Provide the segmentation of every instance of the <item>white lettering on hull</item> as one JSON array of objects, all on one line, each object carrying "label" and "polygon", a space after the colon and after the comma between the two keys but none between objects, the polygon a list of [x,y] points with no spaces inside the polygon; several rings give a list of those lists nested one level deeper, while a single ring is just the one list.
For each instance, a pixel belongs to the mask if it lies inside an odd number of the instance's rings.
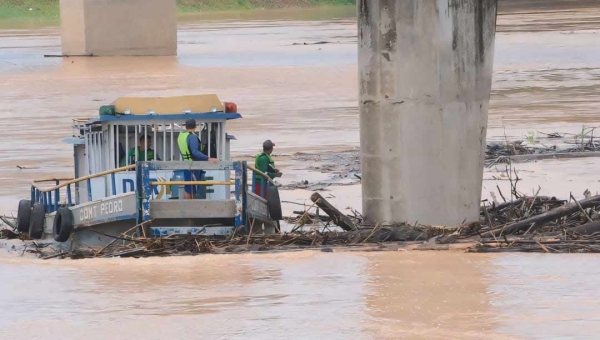
[{"label": "white lettering on hull", "polygon": [[[79,212],[79,216],[81,221],[85,221],[92,220],[98,217],[98,216],[102,217],[104,215],[110,215],[116,213],[123,212],[123,200],[118,200],[104,203],[97,205],[81,208]],[[98,212],[98,207],[100,207],[99,210],[99,215]]]},{"label": "white lettering on hull", "polygon": [[118,200],[118,201],[104,203],[100,205],[100,214],[103,215],[116,213],[124,211],[123,210],[123,204],[122,200]]},{"label": "white lettering on hull", "polygon": [[93,219],[96,215],[97,210],[97,206],[90,206],[92,207],[87,207],[80,209],[80,220],[89,220]]}]

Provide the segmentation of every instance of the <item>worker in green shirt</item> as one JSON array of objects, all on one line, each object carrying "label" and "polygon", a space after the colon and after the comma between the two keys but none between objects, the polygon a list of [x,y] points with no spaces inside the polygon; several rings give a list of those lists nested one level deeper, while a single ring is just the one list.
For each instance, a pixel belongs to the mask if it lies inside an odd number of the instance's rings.
[{"label": "worker in green shirt", "polygon": [[[279,170],[275,168],[275,163],[271,156],[273,149],[275,145],[271,140],[268,140],[263,143],[263,152],[256,155],[255,160],[255,168],[260,171],[267,175],[271,179],[282,176],[282,174]],[[254,176],[253,185],[253,189],[254,193],[266,199],[267,193],[267,187],[269,183],[261,174],[256,173]]]},{"label": "worker in green shirt", "polygon": [[[160,160],[160,158],[156,157],[154,150],[150,147],[152,140],[151,136],[141,136],[139,140],[139,146],[137,152],[139,161],[145,161]],[[129,164],[136,164],[136,148],[131,148],[128,154]]]}]

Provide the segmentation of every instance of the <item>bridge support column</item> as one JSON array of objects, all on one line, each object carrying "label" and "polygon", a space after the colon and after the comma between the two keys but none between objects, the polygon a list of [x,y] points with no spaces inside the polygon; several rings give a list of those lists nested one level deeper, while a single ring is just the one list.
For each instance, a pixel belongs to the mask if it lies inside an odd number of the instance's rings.
[{"label": "bridge support column", "polygon": [[146,56],[177,55],[177,17],[175,0],[60,0],[61,34],[63,55],[141,55]]},{"label": "bridge support column", "polygon": [[491,87],[497,4],[496,0],[358,0],[360,134],[362,171],[363,213],[367,220],[374,222],[402,222],[447,225],[458,225],[464,221],[477,219],[479,214],[489,99]]}]

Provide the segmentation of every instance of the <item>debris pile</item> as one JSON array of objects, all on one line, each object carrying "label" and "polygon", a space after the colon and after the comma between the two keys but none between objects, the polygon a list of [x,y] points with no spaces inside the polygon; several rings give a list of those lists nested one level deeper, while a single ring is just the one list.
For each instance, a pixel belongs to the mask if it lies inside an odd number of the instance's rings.
[{"label": "debris pile", "polygon": [[21,234],[17,232],[16,222],[16,218],[9,216],[0,215],[0,239],[16,239],[18,238],[22,240],[29,240],[29,236],[25,233]]},{"label": "debris pile", "polygon": [[588,192],[586,198],[578,201],[571,195],[570,200],[561,200],[554,197],[532,196],[524,196],[497,205],[485,206],[481,208],[481,224],[472,226],[461,231],[460,236],[467,239],[477,235],[478,245],[470,251],[487,252],[509,251],[548,252],[600,252],[600,195],[590,197]]},{"label": "debris pile", "polygon": [[[594,137],[594,128],[583,128],[581,134],[573,134],[553,132],[549,133],[537,132],[537,137],[532,133],[522,140],[512,141],[491,141],[487,143],[485,154],[485,164],[488,168],[498,164],[514,162],[528,162],[546,159],[558,159],[588,157],[600,157],[600,140]],[[292,159],[308,165],[304,170],[324,174],[328,177],[310,181],[304,180],[284,185],[282,189],[304,189],[312,191],[326,191],[328,186],[349,185],[356,184],[361,180],[360,157],[358,149],[339,152],[304,153],[299,152],[292,155]]]},{"label": "debris pile", "polygon": [[312,191],[322,191],[331,186],[337,186],[357,184],[360,180],[360,157],[357,150],[350,150],[352,151],[336,152],[337,153],[327,152],[318,154],[314,154],[299,152],[293,154],[292,159],[295,161],[299,161],[305,164],[309,164],[306,170],[328,175],[326,179],[309,180],[302,180],[297,182],[284,185],[281,189],[304,189]]},{"label": "debris pile", "polygon": [[[291,232],[271,235],[235,232],[229,236],[212,236],[187,234],[164,237],[145,237],[141,229],[146,228],[151,221],[133,228],[127,232],[113,237],[114,241],[101,249],[84,249],[57,252],[46,244],[33,242],[26,251],[45,259],[61,257],[78,258],[101,257],[139,257],[185,255],[208,253],[218,254],[254,251],[268,251],[304,249],[320,249],[331,252],[331,247],[344,247],[379,246],[381,250],[408,248],[412,245],[429,245],[425,247],[413,247],[413,249],[446,249],[434,245],[465,244],[468,252],[532,252],[565,253],[600,252],[600,195],[587,197],[578,202],[573,196],[568,200],[545,196],[522,196],[497,204],[485,205],[480,208],[480,221],[476,221],[454,228],[420,225],[401,224],[395,225],[366,225],[359,213],[353,211],[351,215],[345,215],[333,207],[316,192],[311,198],[314,203],[311,207],[286,220],[296,224]],[[10,228],[0,229],[0,238],[27,240]],[[325,212],[327,216],[315,212],[317,208]],[[3,224],[9,226],[12,222],[5,217],[8,222]]]},{"label": "debris pile", "polygon": [[[189,255],[205,253],[220,254],[254,251],[274,251],[281,250],[288,251],[298,249],[322,249],[335,246],[351,246],[370,245],[381,242],[395,242],[411,240],[426,240],[440,231],[428,226],[395,225],[391,226],[363,227],[353,231],[322,231],[314,228],[308,231],[297,231],[293,233],[244,235],[237,233],[231,236],[182,235],[173,235],[157,238],[147,238],[132,236],[120,235],[121,239],[126,239],[130,241],[127,245],[104,249],[100,251],[88,250],[81,250],[77,251],[77,257],[138,257],[184,255]],[[71,253],[65,252],[58,256],[73,257]]]},{"label": "debris pile", "polygon": [[0,229],[0,239],[14,239],[19,238],[20,235],[16,232],[10,229]]}]

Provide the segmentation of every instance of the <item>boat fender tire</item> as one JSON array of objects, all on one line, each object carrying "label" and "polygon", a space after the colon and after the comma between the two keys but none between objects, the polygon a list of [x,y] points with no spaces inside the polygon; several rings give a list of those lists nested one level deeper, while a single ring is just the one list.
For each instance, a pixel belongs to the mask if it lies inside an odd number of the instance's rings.
[{"label": "boat fender tire", "polygon": [[282,220],[282,212],[281,203],[277,186],[269,185],[267,188],[267,203],[269,211],[270,218],[277,221]]},{"label": "boat fender tire", "polygon": [[71,210],[66,207],[60,207],[55,216],[53,224],[53,233],[55,241],[60,242],[65,242],[68,240],[73,229],[73,214]]},{"label": "boat fender tire", "polygon": [[39,203],[35,203],[32,210],[29,228],[29,237],[32,239],[38,239],[42,238],[44,231],[45,214],[45,210],[43,204]]},{"label": "boat fender tire", "polygon": [[21,200],[18,207],[17,224],[17,230],[20,232],[28,232],[29,230],[31,216],[32,210],[32,204],[30,200]]}]

